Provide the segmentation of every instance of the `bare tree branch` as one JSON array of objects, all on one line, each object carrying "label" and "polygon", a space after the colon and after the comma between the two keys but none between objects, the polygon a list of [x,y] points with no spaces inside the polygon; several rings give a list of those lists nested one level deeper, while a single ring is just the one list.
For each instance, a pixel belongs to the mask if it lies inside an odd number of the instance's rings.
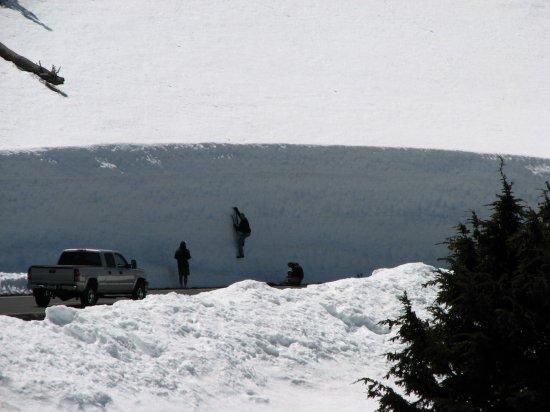
[{"label": "bare tree branch", "polygon": [[0,42],[0,57],[12,62],[21,70],[34,73],[35,74],[47,82],[56,85],[64,84],[64,78],[59,76],[58,75],[60,69],[56,69],[54,65],[50,71],[42,66],[40,60],[38,65],[26,58],[16,53]]}]

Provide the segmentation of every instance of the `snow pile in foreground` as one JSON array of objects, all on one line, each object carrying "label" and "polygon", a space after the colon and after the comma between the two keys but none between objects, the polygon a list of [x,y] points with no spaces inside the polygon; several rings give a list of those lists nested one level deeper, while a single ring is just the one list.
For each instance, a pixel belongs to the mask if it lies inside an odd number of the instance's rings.
[{"label": "snow pile in foreground", "polygon": [[30,294],[31,292],[27,287],[27,275],[24,273],[10,273],[0,272],[0,295],[11,295],[26,294]]},{"label": "snow pile in foreground", "polygon": [[389,341],[390,333],[377,322],[398,315],[400,307],[397,297],[406,289],[417,309],[433,301],[436,290],[420,286],[431,277],[432,267],[419,263],[415,263],[378,271],[369,278],[352,278],[296,290],[279,290],[255,281],[242,281],[224,289],[193,296],[172,294],[148,296],[143,302],[121,301],[111,306],[92,307],[82,310],[60,306],[48,308],[45,321],[26,322],[0,315],[0,381],[0,409],[85,410],[106,408],[110,410],[176,410],[197,408],[203,410],[373,410],[376,405],[366,398],[362,384],[352,385],[355,380],[363,376],[382,377],[386,368],[383,354],[395,344]]}]

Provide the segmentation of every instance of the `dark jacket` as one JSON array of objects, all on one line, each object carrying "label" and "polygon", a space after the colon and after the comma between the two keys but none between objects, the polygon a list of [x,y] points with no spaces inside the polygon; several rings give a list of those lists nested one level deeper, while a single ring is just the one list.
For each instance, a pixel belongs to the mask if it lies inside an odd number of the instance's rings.
[{"label": "dark jacket", "polygon": [[248,221],[246,217],[242,218],[241,218],[239,223],[236,228],[237,231],[242,233],[245,234],[249,234],[251,233],[251,229]]},{"label": "dark jacket", "polygon": [[302,281],[304,277],[304,272],[302,268],[298,263],[291,262],[287,265],[291,268],[290,269],[287,273],[287,282],[291,284],[297,284],[299,285]]},{"label": "dark jacket", "polygon": [[185,243],[182,242],[179,249],[176,250],[174,257],[177,261],[178,265],[178,270],[180,275],[187,274],[188,276],[189,268],[189,264],[188,260],[192,258],[189,251],[186,247]]},{"label": "dark jacket", "polygon": [[251,234],[251,230],[250,225],[247,218],[239,211],[237,207],[233,207],[237,218],[238,224],[235,222],[234,226],[236,231],[244,234],[249,235]]}]

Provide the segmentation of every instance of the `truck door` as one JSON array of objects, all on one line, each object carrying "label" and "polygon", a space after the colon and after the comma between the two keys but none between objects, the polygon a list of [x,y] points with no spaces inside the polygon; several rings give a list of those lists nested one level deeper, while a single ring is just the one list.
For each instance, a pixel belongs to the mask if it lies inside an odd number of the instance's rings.
[{"label": "truck door", "polygon": [[118,292],[120,288],[119,282],[118,271],[117,269],[114,255],[111,253],[104,253],[105,263],[106,263],[105,272],[106,272],[103,293],[109,294]]},{"label": "truck door", "polygon": [[133,274],[128,263],[124,257],[120,253],[115,253],[114,255],[117,268],[116,268],[118,276],[120,288],[118,292],[127,293],[131,292],[133,288],[134,278]]}]

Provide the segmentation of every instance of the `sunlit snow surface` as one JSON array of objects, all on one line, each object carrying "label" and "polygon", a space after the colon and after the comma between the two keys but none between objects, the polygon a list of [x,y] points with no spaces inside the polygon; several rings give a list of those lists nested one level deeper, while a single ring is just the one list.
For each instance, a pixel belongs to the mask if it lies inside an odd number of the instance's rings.
[{"label": "sunlit snow surface", "polygon": [[110,143],[282,143],[437,148],[550,157],[550,117],[547,112],[550,105],[550,4],[543,0],[503,0],[461,1],[449,0],[389,1],[275,0],[262,2],[213,0],[115,1],[18,0],[0,2],[0,24],[3,44],[33,61],[61,67],[63,97],[46,87],[33,75],[17,70],[13,64],[0,59],[0,150]]},{"label": "sunlit snow surface", "polygon": [[297,290],[278,290],[256,281],[242,281],[224,289],[192,296],[174,294],[149,296],[143,301],[120,301],[111,306],[99,306],[81,310],[60,306],[48,308],[45,320],[28,322],[0,315],[0,409],[45,410],[107,409],[118,410],[320,410],[374,410],[375,403],[366,399],[363,386],[352,382],[364,376],[381,377],[387,366],[382,355],[396,344],[389,342],[390,333],[377,322],[399,315],[400,307],[397,297],[406,289],[417,309],[433,301],[436,290],[420,286],[431,278],[432,268],[419,262],[390,269],[377,270],[371,277],[347,279]]},{"label": "sunlit snow surface", "polygon": [[24,273],[10,273],[0,272],[0,295],[6,295],[29,294],[30,290],[27,289],[27,275]]}]

